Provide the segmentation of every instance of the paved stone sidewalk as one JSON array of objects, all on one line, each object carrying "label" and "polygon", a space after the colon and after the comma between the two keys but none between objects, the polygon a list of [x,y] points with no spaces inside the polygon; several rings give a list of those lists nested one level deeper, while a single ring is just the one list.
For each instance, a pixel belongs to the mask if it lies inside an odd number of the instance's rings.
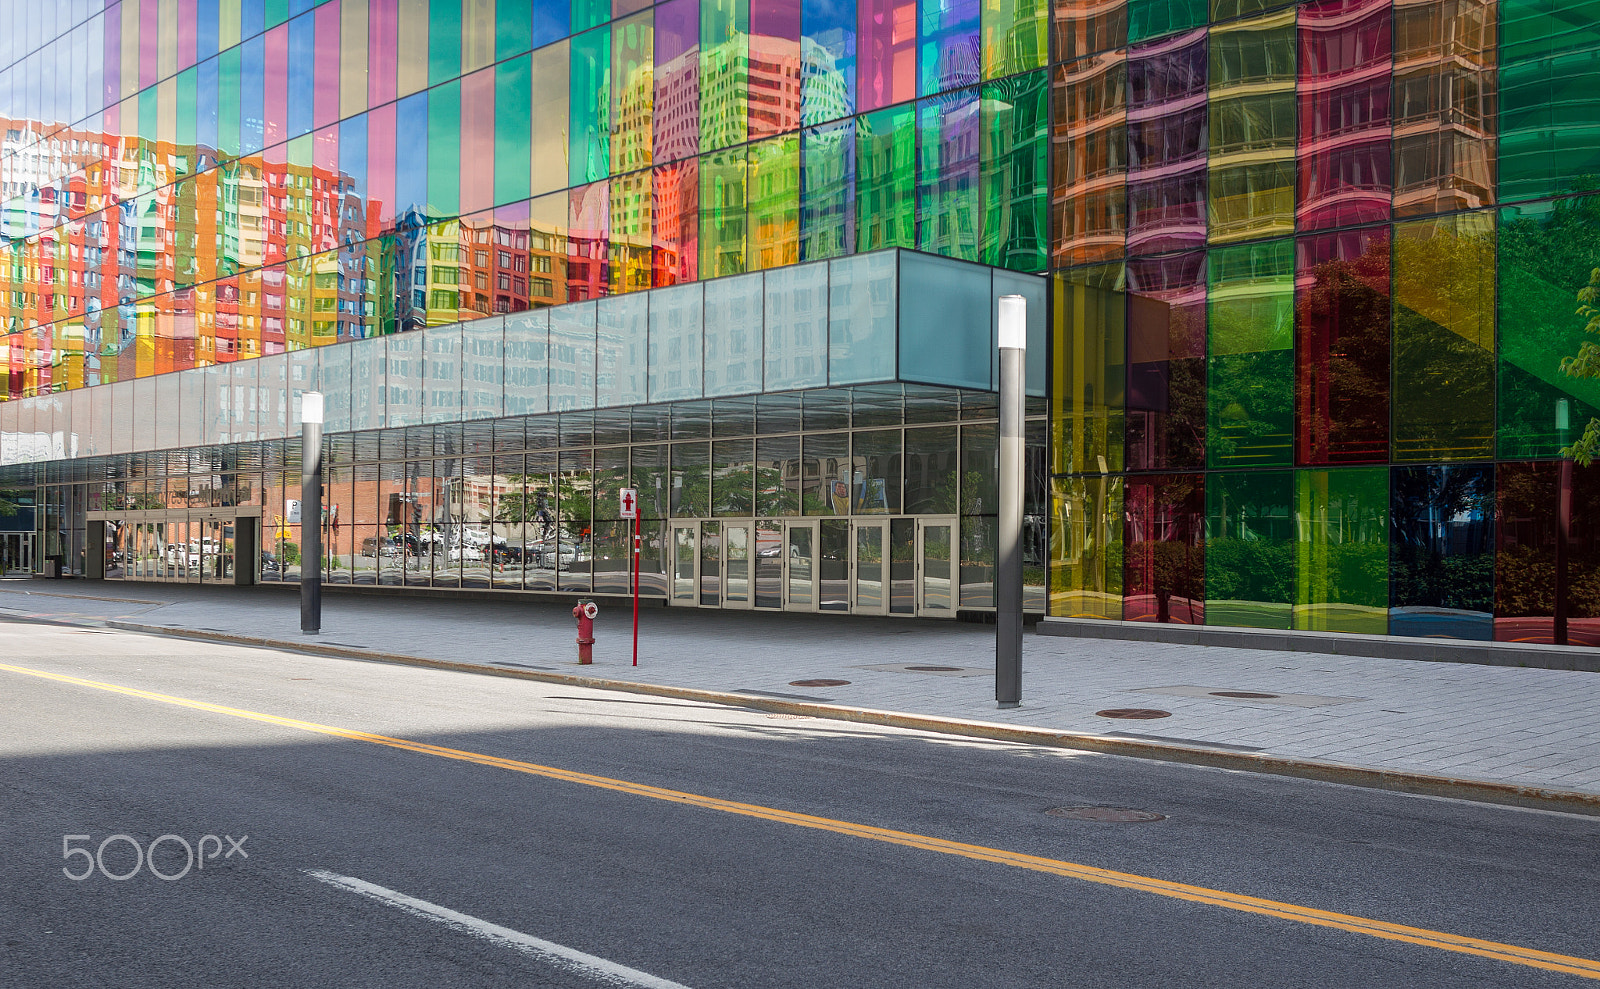
[{"label": "paved stone sidewalk", "polygon": [[[298,596],[281,588],[231,589],[163,585],[0,580],[0,613],[72,620],[107,620],[372,650],[454,662],[485,663],[695,689],[752,694],[944,718],[1208,747],[1214,749],[1600,795],[1600,674],[1243,649],[1026,635],[1023,707],[1001,712],[993,702],[993,627],[949,622],[647,608],[642,611],[639,667],[630,666],[630,614],[626,609],[606,608],[597,624],[596,664],[577,666],[569,607],[548,603],[398,598],[331,592],[325,596],[323,633],[315,639],[298,634]],[[1159,709],[1171,716],[1152,720],[1112,720],[1095,712],[1131,708]],[[844,686],[801,687],[792,680],[846,679]],[[1218,692],[1276,694],[1268,698],[1217,696]],[[958,667],[955,671],[905,669],[916,666]]]}]

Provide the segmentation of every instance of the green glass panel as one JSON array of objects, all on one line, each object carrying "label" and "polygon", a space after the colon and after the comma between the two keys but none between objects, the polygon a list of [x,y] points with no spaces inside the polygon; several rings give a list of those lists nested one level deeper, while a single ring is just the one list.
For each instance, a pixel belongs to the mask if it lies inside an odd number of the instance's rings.
[{"label": "green glass panel", "polygon": [[497,60],[503,60],[531,50],[533,38],[531,0],[497,0],[495,11],[495,50]]},{"label": "green glass panel", "polygon": [[269,29],[282,23],[288,19],[289,13],[289,0],[264,0],[264,27]]},{"label": "green glass panel", "polygon": [[1393,463],[1492,458],[1493,454],[1495,379],[1494,344],[1494,214],[1477,212],[1396,225],[1394,243],[1394,320],[1391,453]]},{"label": "green glass panel", "polygon": [[990,265],[1028,272],[1042,271],[1047,265],[1048,237],[1048,74],[1039,71],[987,84],[982,89],[982,194],[983,212],[982,261]]},{"label": "green glass panel", "polygon": [[1214,27],[1209,34],[1208,125],[1209,129],[1208,222],[1212,244],[1292,233],[1294,228],[1297,123],[1295,10],[1289,9],[1271,15]]},{"label": "green glass panel", "polygon": [[1240,17],[1250,16],[1295,5],[1296,0],[1210,0],[1210,19],[1214,24]]},{"label": "green glass panel", "polygon": [[980,257],[979,226],[982,216],[979,206],[980,117],[977,89],[966,89],[927,99],[916,105],[919,144],[917,194],[917,249],[932,253],[976,261]]},{"label": "green glass panel", "polygon": [[[1498,241],[1498,456],[1504,459],[1556,456],[1563,445],[1579,434],[1590,419],[1600,415],[1600,380],[1572,378],[1561,372],[1561,361],[1578,355],[1580,347],[1591,340],[1584,331],[1587,320],[1576,313],[1578,293],[1589,285],[1591,272],[1600,265],[1600,197],[1587,197],[1501,209]],[[1556,409],[1565,398],[1571,430],[1566,441],[1557,429]]]},{"label": "green glass panel", "polygon": [[571,0],[571,29],[574,33],[589,29],[605,23],[612,18],[612,0]]},{"label": "green glass panel", "polygon": [[530,197],[532,114],[531,94],[532,70],[532,56],[525,55],[500,63],[495,69],[495,180],[494,203],[507,204]]},{"label": "green glass panel", "polygon": [[801,256],[806,260],[843,256],[853,252],[855,244],[855,161],[856,127],[854,119],[805,130],[803,138],[801,224]]},{"label": "green glass panel", "polygon": [[1208,256],[1208,346],[1207,459],[1210,467],[1285,465],[1293,463],[1294,419],[1294,251],[1292,241],[1286,239],[1211,250]]},{"label": "green glass panel", "polygon": [[459,213],[460,193],[460,83],[458,79],[432,89],[428,93],[428,149],[428,213],[435,217],[449,217]]},{"label": "green glass panel", "polygon": [[610,29],[597,29],[572,38],[570,44],[570,81],[569,184],[575,186],[606,178],[610,173]]},{"label": "green glass panel", "polygon": [[1600,4],[1594,0],[1509,0],[1502,4],[1503,37],[1500,55],[1499,110],[1499,172],[1501,201],[1514,201],[1600,188]]},{"label": "green glass panel", "polygon": [[610,166],[612,174],[620,174],[649,166],[652,162],[653,57],[653,11],[646,12],[612,24],[611,55],[612,99],[611,116],[613,127],[610,144]]},{"label": "green glass panel", "polygon": [[1119,475],[1057,477],[1052,480],[1053,504],[1048,607],[1050,616],[1118,620],[1122,619],[1123,561],[1123,478]]},{"label": "green glass panel", "polygon": [[237,157],[240,151],[240,64],[241,50],[237,47],[220,54],[218,58],[218,150],[231,157]]},{"label": "green glass panel", "polygon": [[865,251],[894,246],[915,247],[916,132],[914,106],[902,105],[863,115],[857,119],[857,189],[856,210],[857,251]]},{"label": "green glass panel", "polygon": [[[1387,634],[1389,562],[1389,470],[1385,467],[1309,470],[1296,472],[1296,507],[1298,536],[1295,549],[1295,595],[1294,628],[1303,630]],[[1208,544],[1208,564],[1213,547]]]},{"label": "green glass panel", "polygon": [[700,146],[702,150],[715,150],[744,142],[747,138],[749,51],[749,0],[702,0],[700,12]]},{"label": "green glass panel", "polygon": [[747,180],[746,151],[742,147],[702,155],[699,161],[700,195],[700,277],[711,278],[746,271],[746,240]]},{"label": "green glass panel", "polygon": [[428,41],[428,84],[435,85],[459,76],[462,70],[462,0],[429,0]]},{"label": "green glass panel", "polygon": [[1128,41],[1132,43],[1201,26],[1207,22],[1208,12],[1208,0],[1129,0],[1127,7],[1128,13]]},{"label": "green glass panel", "polygon": [[1290,628],[1295,588],[1295,526],[1290,507],[1294,497],[1294,476],[1290,471],[1218,472],[1206,475],[1205,624],[1285,629]]},{"label": "green glass panel", "polygon": [[1054,316],[1052,358],[1052,473],[1103,473],[1122,470],[1124,460],[1126,348],[1126,284],[1124,267],[1121,263],[1074,269],[1057,274],[1052,280]]},{"label": "green glass panel", "polygon": [[793,133],[753,144],[748,148],[748,216],[749,246],[747,261],[749,270],[767,269],[796,263],[799,259],[799,182],[800,134]]},{"label": "green glass panel", "polygon": [[1043,67],[1048,59],[1049,0],[983,0],[981,15],[981,38],[984,79],[993,79]]}]

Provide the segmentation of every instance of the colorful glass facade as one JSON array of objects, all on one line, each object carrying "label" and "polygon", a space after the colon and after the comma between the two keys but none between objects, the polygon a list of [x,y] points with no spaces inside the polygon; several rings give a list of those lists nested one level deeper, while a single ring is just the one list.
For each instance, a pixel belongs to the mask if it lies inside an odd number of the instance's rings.
[{"label": "colorful glass facade", "polygon": [[[752,378],[711,323],[743,313],[722,280],[817,261],[897,247],[1049,277],[1048,608],[1053,616],[1551,642],[1560,613],[1573,641],[1600,645],[1599,531],[1576,506],[1567,551],[1557,554],[1557,458],[1600,407],[1600,385],[1561,372],[1586,339],[1576,303],[1600,257],[1600,2],[1577,0],[455,0],[74,0],[27,10],[0,40],[0,399],[28,400],[192,369],[249,376],[251,361],[335,344],[704,282],[702,394],[738,394]],[[675,398],[673,373],[652,363],[636,391],[614,384],[617,403]],[[654,303],[614,331],[624,350],[636,324],[655,353],[684,328],[656,322]],[[1600,498],[1599,468],[1573,471],[1573,505]],[[758,367],[773,383],[815,387],[790,365]],[[981,336],[956,326],[933,344],[957,351]],[[1567,601],[1553,600],[1557,556],[1568,569]]]}]

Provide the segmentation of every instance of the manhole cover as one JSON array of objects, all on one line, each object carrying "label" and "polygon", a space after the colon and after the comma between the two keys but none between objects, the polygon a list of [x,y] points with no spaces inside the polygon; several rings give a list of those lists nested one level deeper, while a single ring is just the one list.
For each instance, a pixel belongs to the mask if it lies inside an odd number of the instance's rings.
[{"label": "manhole cover", "polygon": [[1149,720],[1168,717],[1172,714],[1164,710],[1135,708],[1133,709],[1108,709],[1095,712],[1097,716],[1116,719],[1141,720]]},{"label": "manhole cover", "polygon": [[938,672],[959,672],[963,669],[959,667],[943,666],[909,666],[903,667],[909,671]]},{"label": "manhole cover", "polygon": [[1274,699],[1280,696],[1276,694],[1255,692],[1239,691],[1218,691],[1209,693],[1212,696],[1246,699]]},{"label": "manhole cover", "polygon": [[1045,813],[1051,816],[1079,820],[1108,823],[1127,823],[1159,821],[1165,819],[1165,815],[1136,809],[1111,807],[1087,806],[1085,807],[1060,807],[1047,809]]},{"label": "manhole cover", "polygon": [[808,679],[804,680],[791,681],[788,685],[803,687],[827,687],[848,685],[850,681],[835,679]]}]

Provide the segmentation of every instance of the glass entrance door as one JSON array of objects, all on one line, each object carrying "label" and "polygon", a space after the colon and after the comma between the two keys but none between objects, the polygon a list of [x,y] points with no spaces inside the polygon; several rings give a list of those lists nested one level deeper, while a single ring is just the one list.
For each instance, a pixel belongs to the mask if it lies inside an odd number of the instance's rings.
[{"label": "glass entrance door", "polygon": [[715,521],[702,521],[700,525],[699,560],[699,605],[703,607],[716,607],[720,604],[722,587],[721,550],[721,524]]},{"label": "glass entrance door", "polygon": [[853,613],[882,615],[887,613],[889,596],[888,571],[888,522],[883,520],[861,521],[852,522],[851,563],[851,609]]},{"label": "glass entrance door", "polygon": [[13,532],[0,533],[0,574],[26,575],[32,572],[33,565],[33,533]]},{"label": "glass entrance door", "polygon": [[953,617],[955,613],[955,581],[956,518],[919,518],[918,522],[917,543],[917,614],[932,617]]},{"label": "glass entrance door", "polygon": [[782,521],[764,519],[754,522],[755,559],[754,564],[755,575],[754,608],[777,610],[783,607],[783,583],[784,577],[783,554],[784,533]]},{"label": "glass entrance door", "polygon": [[674,605],[691,606],[696,604],[696,586],[699,569],[698,553],[699,549],[699,524],[695,522],[672,523],[671,551],[672,555],[672,578],[671,601]]},{"label": "glass entrance door", "polygon": [[784,609],[794,611],[817,611],[817,522],[784,522]]},{"label": "glass entrance door", "polygon": [[753,523],[745,521],[723,523],[723,607],[746,610],[752,606],[752,553],[751,548]]}]

